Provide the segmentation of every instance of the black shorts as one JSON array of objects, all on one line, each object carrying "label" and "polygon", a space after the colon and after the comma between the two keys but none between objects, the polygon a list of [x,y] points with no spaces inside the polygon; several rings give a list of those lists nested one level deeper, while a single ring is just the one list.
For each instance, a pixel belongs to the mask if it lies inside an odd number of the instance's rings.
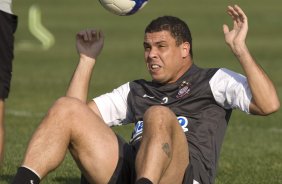
[{"label": "black shorts", "polygon": [[0,10],[0,99],[4,99],[7,98],[10,90],[10,85],[12,73],[12,61],[14,57],[13,51],[14,49],[14,34],[16,30],[17,26],[17,16],[12,14],[10,14]]},{"label": "black shorts", "polygon": [[[109,182],[109,184],[134,184],[136,179],[135,164],[135,160],[137,153],[138,150],[140,146],[140,142],[138,140],[137,142],[132,144],[128,144],[124,139],[119,136],[116,137],[118,137],[119,147],[119,160],[116,168]],[[191,164],[189,164],[186,170],[185,175],[183,180],[183,184],[192,184],[193,182],[193,168]],[[86,179],[82,176],[81,179],[81,184],[89,184]]]}]

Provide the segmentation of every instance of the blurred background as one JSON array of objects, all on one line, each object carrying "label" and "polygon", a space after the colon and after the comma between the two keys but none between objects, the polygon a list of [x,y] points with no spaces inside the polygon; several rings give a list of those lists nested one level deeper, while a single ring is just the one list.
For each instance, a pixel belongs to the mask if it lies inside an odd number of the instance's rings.
[{"label": "blurred background", "polygon": [[[203,0],[152,0],[137,14],[130,16],[117,16],[108,12],[99,4],[98,0],[62,0],[58,1],[50,0],[37,1],[33,0],[13,0],[13,13],[19,16],[19,22],[16,34],[15,49],[15,58],[13,62],[13,74],[11,90],[6,109],[6,151],[4,163],[4,167],[0,169],[0,184],[9,183],[20,164],[30,137],[48,109],[57,98],[64,95],[78,60],[78,56],[75,46],[75,34],[82,29],[91,28],[101,29],[105,35],[105,42],[103,51],[99,58],[93,74],[89,95],[89,99],[109,91],[128,81],[141,78],[150,79],[144,64],[143,53],[143,39],[145,26],[154,18],[164,15],[172,15],[177,16],[187,22],[192,32],[193,42],[194,62],[201,67],[225,67],[243,74],[242,69],[225,43],[222,28],[224,22],[232,27],[232,21],[226,13],[226,6],[236,4],[241,6],[249,18],[249,29],[247,44],[254,57],[269,75],[275,84],[281,100],[282,92],[281,62],[282,54],[282,1],[276,0],[239,0],[235,1],[217,0],[213,1]],[[247,183],[251,184],[274,183],[272,184],[282,183],[282,126],[281,122],[282,116],[281,110],[275,114],[267,117],[256,117],[236,111],[231,118],[222,148],[216,184],[232,183],[237,184]],[[42,183],[59,184],[70,184],[79,183],[80,172],[68,153],[62,165],[48,176]],[[125,129],[118,127],[113,129],[129,140],[132,126],[128,125]]]}]

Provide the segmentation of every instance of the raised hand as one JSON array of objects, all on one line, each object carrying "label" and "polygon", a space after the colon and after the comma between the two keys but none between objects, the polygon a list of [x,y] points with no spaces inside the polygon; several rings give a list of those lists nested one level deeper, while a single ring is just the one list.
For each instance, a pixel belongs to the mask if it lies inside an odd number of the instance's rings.
[{"label": "raised hand", "polygon": [[91,57],[89,58],[95,59],[97,58],[101,51],[103,47],[104,41],[104,36],[102,32],[94,29],[90,29],[86,30],[83,30],[76,34],[76,44],[77,50],[81,57],[84,56]]},{"label": "raised hand", "polygon": [[247,17],[243,11],[238,5],[233,5],[235,6],[228,6],[227,13],[232,17],[233,21],[233,28],[231,31],[229,28],[225,23],[223,26],[223,31],[225,36],[225,40],[226,42],[230,47],[235,55],[239,56],[246,47],[245,40],[247,35],[248,29],[248,22]]}]

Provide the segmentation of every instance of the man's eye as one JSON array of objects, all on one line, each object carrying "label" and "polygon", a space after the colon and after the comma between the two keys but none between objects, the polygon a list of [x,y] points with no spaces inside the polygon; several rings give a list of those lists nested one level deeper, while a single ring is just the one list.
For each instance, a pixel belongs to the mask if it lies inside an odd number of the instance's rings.
[{"label": "man's eye", "polygon": [[162,48],[166,47],[166,45],[160,45],[157,47]]},{"label": "man's eye", "polygon": [[151,48],[152,47],[146,46],[144,46],[144,50],[150,50]]}]

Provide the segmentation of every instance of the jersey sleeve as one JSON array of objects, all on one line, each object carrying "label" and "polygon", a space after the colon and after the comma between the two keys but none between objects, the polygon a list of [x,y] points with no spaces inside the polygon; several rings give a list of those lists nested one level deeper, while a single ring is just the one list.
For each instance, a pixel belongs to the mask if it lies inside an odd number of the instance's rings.
[{"label": "jersey sleeve", "polygon": [[128,123],[128,118],[127,97],[130,90],[129,86],[129,82],[113,90],[112,92],[104,94],[93,99],[97,106],[101,114],[103,119],[107,125],[112,126]]},{"label": "jersey sleeve", "polygon": [[249,114],[249,108],[252,96],[246,77],[242,75],[224,68],[220,68],[214,75],[211,79],[209,83],[214,97],[217,103],[223,107],[227,109],[239,109]]}]

